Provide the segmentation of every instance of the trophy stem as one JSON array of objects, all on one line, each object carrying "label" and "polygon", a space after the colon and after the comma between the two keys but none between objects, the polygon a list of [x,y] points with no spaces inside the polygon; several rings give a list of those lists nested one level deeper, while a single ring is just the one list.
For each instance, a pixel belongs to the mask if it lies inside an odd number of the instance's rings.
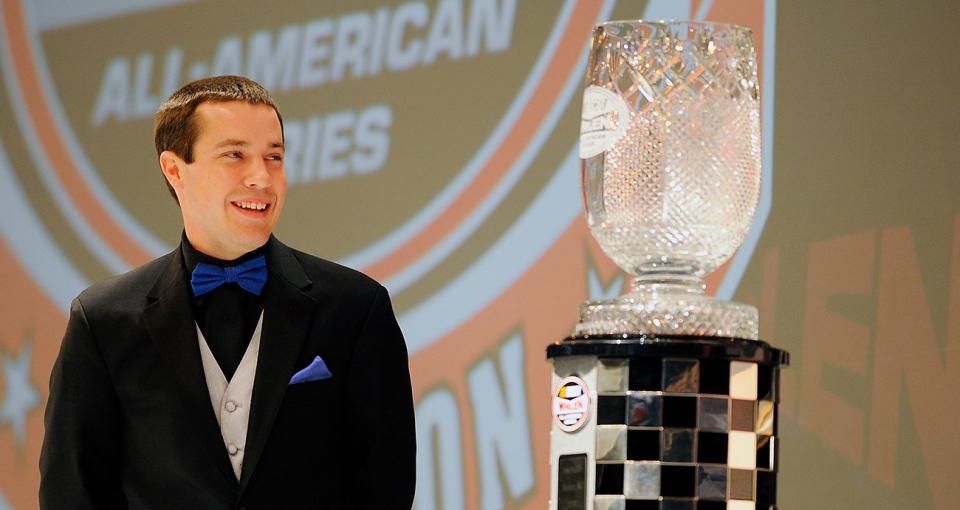
[{"label": "trophy stem", "polygon": [[660,291],[668,291],[672,293],[706,294],[706,285],[703,279],[683,270],[672,270],[664,268],[658,268],[654,270],[644,270],[641,274],[634,276],[632,283],[632,290],[630,294],[635,296]]}]

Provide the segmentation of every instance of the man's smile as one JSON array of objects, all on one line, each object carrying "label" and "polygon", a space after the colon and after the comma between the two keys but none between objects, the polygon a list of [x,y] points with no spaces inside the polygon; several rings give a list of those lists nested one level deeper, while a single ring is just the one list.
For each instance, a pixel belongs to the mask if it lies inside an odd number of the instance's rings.
[{"label": "man's smile", "polygon": [[233,207],[244,216],[255,218],[264,218],[270,210],[272,205],[270,202],[242,200],[240,201],[232,201],[230,202]]}]

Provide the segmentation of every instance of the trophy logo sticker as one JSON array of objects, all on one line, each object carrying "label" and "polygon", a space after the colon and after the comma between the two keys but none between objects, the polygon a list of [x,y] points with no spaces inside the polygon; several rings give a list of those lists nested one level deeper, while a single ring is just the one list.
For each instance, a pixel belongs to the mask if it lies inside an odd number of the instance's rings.
[{"label": "trophy logo sticker", "polygon": [[590,399],[586,384],[583,380],[575,376],[570,376],[563,379],[552,400],[552,411],[558,426],[565,432],[574,432],[580,429],[587,422],[590,406]]},{"label": "trophy logo sticker", "polygon": [[585,159],[595,156],[609,149],[619,139],[625,134],[630,115],[630,109],[624,100],[616,93],[599,86],[591,85],[586,88],[584,92],[581,118],[579,152],[580,158]]}]

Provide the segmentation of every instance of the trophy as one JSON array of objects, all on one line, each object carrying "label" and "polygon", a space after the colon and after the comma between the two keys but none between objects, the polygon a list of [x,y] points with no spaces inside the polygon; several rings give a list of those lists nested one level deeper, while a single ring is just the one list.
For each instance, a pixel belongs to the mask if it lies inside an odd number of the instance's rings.
[{"label": "trophy", "polygon": [[552,404],[554,423],[551,435],[552,509],[774,509],[777,457],[776,408],[779,367],[788,363],[788,354],[758,340],[757,308],[708,296],[703,278],[730,258],[747,235],[759,200],[761,170],[760,102],[755,49],[750,29],[714,23],[621,21],[598,24],[592,34],[580,129],[583,201],[590,231],[606,254],[633,278],[631,291],[617,298],[582,303],[574,335],[547,348],[554,365]]},{"label": "trophy", "polygon": [[759,199],[761,167],[758,84],[752,32],[737,26],[687,23],[608,23],[595,28],[584,101],[581,127],[582,189],[589,228],[601,247],[622,269],[634,275],[632,292],[617,299],[585,303],[581,308],[577,334],[642,333],[685,334],[757,339],[757,310],[752,306],[707,297],[702,277],[726,262],[746,237]]}]

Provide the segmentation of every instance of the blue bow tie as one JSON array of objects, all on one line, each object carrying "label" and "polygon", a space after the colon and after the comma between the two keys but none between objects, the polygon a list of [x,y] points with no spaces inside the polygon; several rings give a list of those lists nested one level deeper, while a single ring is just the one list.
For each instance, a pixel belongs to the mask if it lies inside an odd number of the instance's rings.
[{"label": "blue bow tie", "polygon": [[191,285],[194,295],[198,297],[208,293],[226,283],[235,283],[243,289],[255,295],[260,296],[267,279],[267,271],[265,257],[261,255],[237,265],[224,267],[202,262],[197,264],[191,275]]}]

